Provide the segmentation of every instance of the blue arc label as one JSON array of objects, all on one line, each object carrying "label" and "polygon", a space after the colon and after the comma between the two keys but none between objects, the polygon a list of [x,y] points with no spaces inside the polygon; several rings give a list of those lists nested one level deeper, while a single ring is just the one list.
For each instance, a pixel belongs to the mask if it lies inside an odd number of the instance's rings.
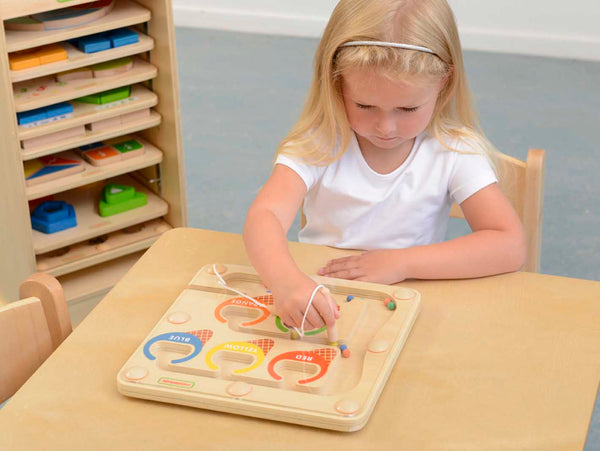
[{"label": "blue arc label", "polygon": [[167,333],[156,336],[147,342],[144,347],[144,355],[150,360],[155,360],[156,358],[150,351],[150,347],[155,343],[161,341],[165,341],[190,345],[194,348],[193,352],[189,355],[179,359],[172,360],[171,363],[174,364],[181,363],[190,360],[199,354],[203,347],[202,341],[197,337],[191,334],[179,332],[172,333]]}]

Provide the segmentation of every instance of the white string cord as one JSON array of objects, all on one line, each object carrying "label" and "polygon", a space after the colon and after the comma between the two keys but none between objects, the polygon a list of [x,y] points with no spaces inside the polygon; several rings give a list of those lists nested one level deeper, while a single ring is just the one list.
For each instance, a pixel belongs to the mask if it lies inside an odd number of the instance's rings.
[{"label": "white string cord", "polygon": [[[218,283],[225,288],[251,301],[255,304],[266,309],[269,309],[266,305],[255,299],[238,290],[227,285],[227,284],[216,269],[216,264],[213,264],[213,271],[218,278]],[[307,314],[311,306],[315,296],[318,290],[325,287],[322,285],[317,285],[313,291],[307,304],[302,320],[301,325],[299,330],[296,326],[291,326],[298,334],[302,339],[305,334],[304,330],[304,326]]]},{"label": "white string cord", "polygon": [[255,299],[238,290],[227,285],[225,281],[221,276],[217,270],[215,264],[213,264],[213,271],[217,276],[219,280],[219,284],[225,288],[236,293],[241,296],[251,301],[257,305],[266,309],[269,309],[266,305]]},{"label": "white string cord", "polygon": [[304,336],[304,325],[308,311],[312,305],[313,300],[316,294],[319,289],[324,288],[324,286],[320,284],[315,287],[307,304],[307,306],[305,310],[301,324],[300,330],[299,330],[295,327],[293,327],[294,329],[299,335],[302,339]]}]

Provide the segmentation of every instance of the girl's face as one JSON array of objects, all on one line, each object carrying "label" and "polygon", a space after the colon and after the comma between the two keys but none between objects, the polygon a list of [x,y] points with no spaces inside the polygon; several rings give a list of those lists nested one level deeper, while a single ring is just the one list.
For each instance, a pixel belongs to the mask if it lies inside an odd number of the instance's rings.
[{"label": "girl's face", "polygon": [[441,80],[435,81],[409,76],[400,81],[393,81],[374,69],[355,68],[344,71],[342,84],[343,98],[349,123],[357,136],[362,152],[385,151],[410,151],[414,138],[425,130],[431,119],[442,84]]}]

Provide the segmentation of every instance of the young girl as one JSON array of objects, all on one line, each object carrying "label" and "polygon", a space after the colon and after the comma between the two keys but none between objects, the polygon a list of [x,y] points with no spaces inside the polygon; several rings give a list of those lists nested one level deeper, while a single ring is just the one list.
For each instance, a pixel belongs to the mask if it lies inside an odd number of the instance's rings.
[{"label": "young girl", "polygon": [[[251,261],[273,294],[277,313],[287,325],[299,327],[304,319],[308,327],[334,326],[338,313],[332,298],[297,268],[288,251],[286,234],[302,204],[306,222],[299,235],[300,241],[343,248],[366,250],[360,255],[328,261],[319,271],[319,275],[389,284],[408,279],[447,279],[477,277],[518,270],[525,261],[525,235],[518,216],[500,190],[492,166],[494,148],[478,130],[477,119],[471,105],[456,23],[446,0],[341,0],[334,11],[316,52],[313,84],[301,117],[279,147],[273,172],[248,211],[243,237]],[[450,207],[458,202],[473,233],[443,243]]]}]

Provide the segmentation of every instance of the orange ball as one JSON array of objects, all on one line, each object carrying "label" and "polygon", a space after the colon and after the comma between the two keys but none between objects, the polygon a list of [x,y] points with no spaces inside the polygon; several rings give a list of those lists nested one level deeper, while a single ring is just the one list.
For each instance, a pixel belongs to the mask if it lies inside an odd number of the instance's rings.
[{"label": "orange ball", "polygon": [[342,357],[347,358],[350,356],[350,351],[347,346],[348,345],[343,344],[341,346],[340,344],[340,349],[342,356]]}]

